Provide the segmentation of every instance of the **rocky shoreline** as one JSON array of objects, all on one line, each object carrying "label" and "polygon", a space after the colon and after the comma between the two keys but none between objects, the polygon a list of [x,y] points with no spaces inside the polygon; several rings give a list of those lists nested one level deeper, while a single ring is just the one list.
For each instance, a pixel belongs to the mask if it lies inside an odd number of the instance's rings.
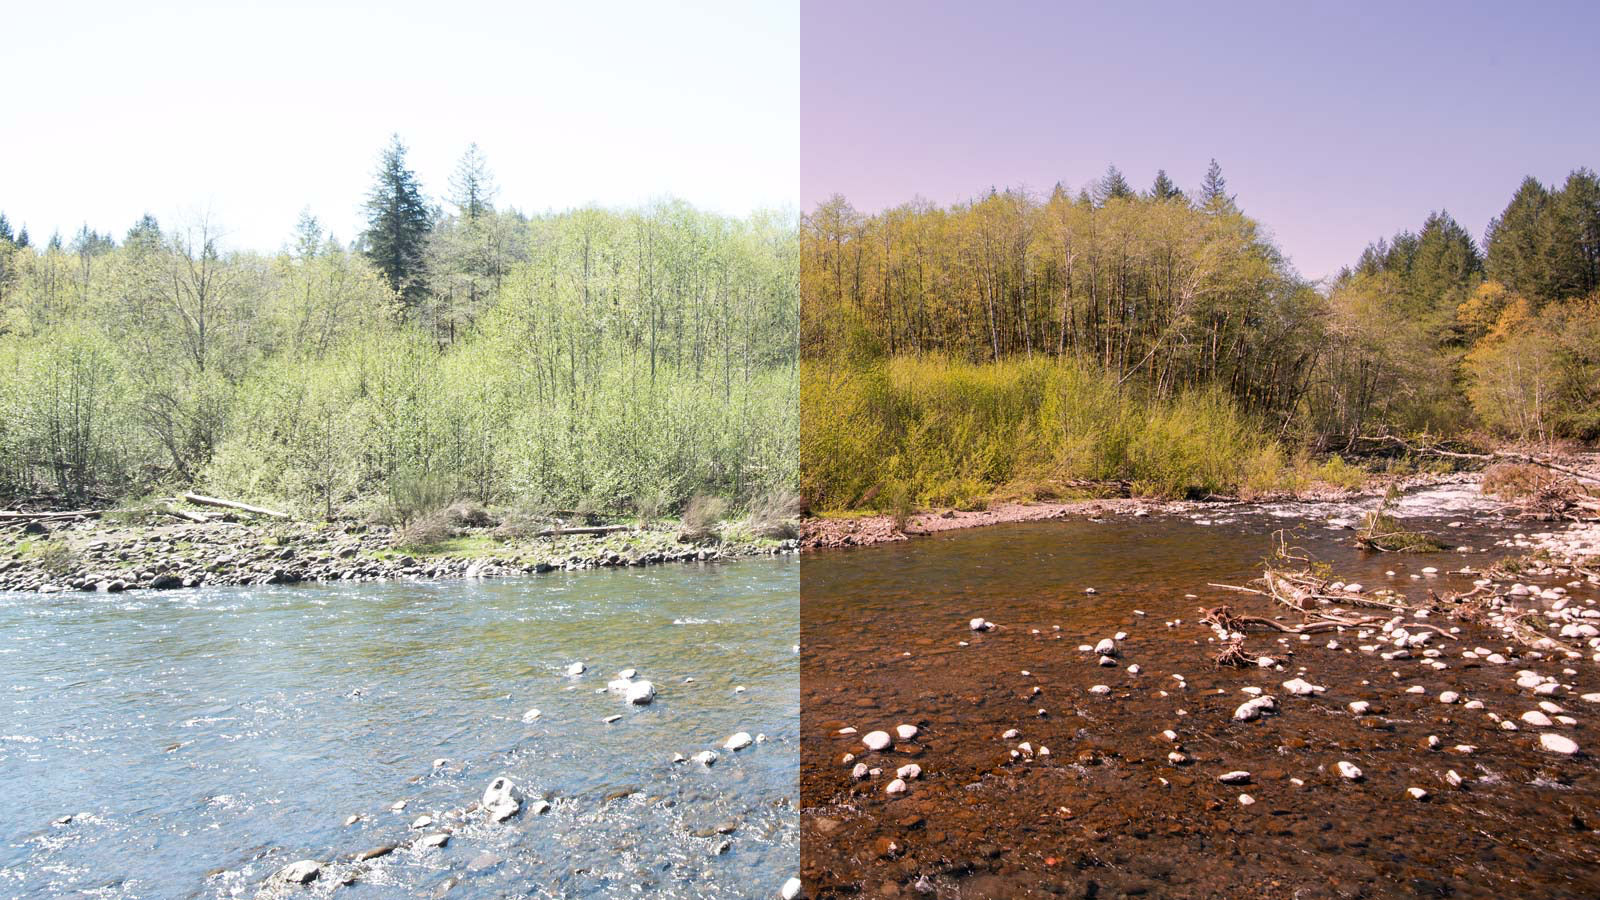
[{"label": "rocky shoreline", "polygon": [[391,529],[354,523],[321,524],[275,521],[264,523],[248,516],[228,516],[209,522],[129,527],[91,518],[54,524],[33,523],[0,532],[0,591],[38,592],[157,590],[195,587],[529,576],[548,572],[683,562],[703,562],[798,552],[799,541],[762,539],[685,543],[671,525],[650,525],[602,535],[571,535],[503,541],[487,539],[487,529],[463,549],[416,553],[397,546]]},{"label": "rocky shoreline", "polygon": [[1168,500],[1124,497],[1058,501],[996,503],[980,510],[934,509],[909,516],[903,528],[896,527],[894,517],[883,513],[807,519],[802,523],[800,543],[804,550],[867,546],[968,528],[1076,517],[1093,518],[1128,515],[1185,514],[1203,510],[1218,510],[1253,504],[1284,502],[1311,502],[1381,497],[1392,485],[1402,490],[1452,483],[1476,483],[1482,476],[1478,473],[1422,474],[1400,478],[1376,478],[1360,489],[1346,490],[1322,486],[1299,492],[1268,495],[1246,501],[1233,498],[1202,500]]}]

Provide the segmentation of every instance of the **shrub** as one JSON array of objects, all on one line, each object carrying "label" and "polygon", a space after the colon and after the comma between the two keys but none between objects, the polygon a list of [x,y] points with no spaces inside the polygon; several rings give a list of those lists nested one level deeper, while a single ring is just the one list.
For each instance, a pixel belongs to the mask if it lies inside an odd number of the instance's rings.
[{"label": "shrub", "polygon": [[64,540],[48,539],[34,545],[34,556],[40,568],[50,574],[59,576],[68,574],[78,568],[80,561],[79,557]]},{"label": "shrub", "polygon": [[449,509],[440,508],[417,516],[404,524],[397,534],[395,542],[398,547],[414,550],[423,550],[435,547],[457,535]]},{"label": "shrub", "polygon": [[679,533],[680,540],[691,542],[705,541],[715,536],[716,527],[728,510],[728,503],[723,498],[707,495],[697,495],[688,502],[683,513]]},{"label": "shrub", "polygon": [[1554,473],[1544,467],[1521,463],[1498,463],[1485,470],[1480,488],[1481,492],[1511,502],[1532,499],[1558,481]]},{"label": "shrub", "polygon": [[802,499],[795,491],[779,488],[764,493],[750,502],[749,513],[750,529],[756,536],[780,540],[796,538],[799,534],[797,519],[804,506]]}]

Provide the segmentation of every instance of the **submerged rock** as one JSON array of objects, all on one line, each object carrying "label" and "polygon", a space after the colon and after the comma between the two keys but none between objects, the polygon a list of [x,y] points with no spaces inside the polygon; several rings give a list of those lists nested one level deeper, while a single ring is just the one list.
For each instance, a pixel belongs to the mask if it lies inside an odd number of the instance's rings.
[{"label": "submerged rock", "polygon": [[724,748],[730,751],[737,751],[750,746],[753,742],[751,735],[746,732],[738,732],[728,738],[724,744]]},{"label": "submerged rock", "polygon": [[641,680],[631,684],[626,690],[624,695],[627,702],[637,705],[645,705],[651,703],[656,695],[655,685],[648,680]]}]

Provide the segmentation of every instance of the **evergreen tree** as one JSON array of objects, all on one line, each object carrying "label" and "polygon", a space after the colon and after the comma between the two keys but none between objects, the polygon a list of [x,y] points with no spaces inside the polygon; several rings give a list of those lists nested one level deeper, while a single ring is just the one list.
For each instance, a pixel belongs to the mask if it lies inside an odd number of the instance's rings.
[{"label": "evergreen tree", "polygon": [[129,230],[125,237],[124,245],[135,246],[152,247],[160,243],[161,235],[161,230],[157,220],[151,213],[145,213]]},{"label": "evergreen tree", "polygon": [[0,241],[10,242],[14,242],[14,235],[10,224],[4,213],[0,213]]},{"label": "evergreen tree", "polygon": [[1159,169],[1154,182],[1150,191],[1150,197],[1155,200],[1160,201],[1175,199],[1184,199],[1184,194],[1169,177],[1164,169]]},{"label": "evergreen tree", "polygon": [[1573,218],[1573,235],[1577,243],[1576,253],[1580,261],[1579,291],[1586,296],[1600,289],[1600,180],[1593,171],[1582,167],[1571,173],[1562,191],[1562,201]]},{"label": "evergreen tree", "polygon": [[432,214],[417,177],[406,165],[406,148],[397,133],[382,153],[376,175],[377,181],[367,200],[368,228],[364,234],[365,252],[390,287],[408,308],[415,309],[421,305],[425,286],[425,248],[432,224]]},{"label": "evergreen tree", "polygon": [[469,221],[475,221],[486,213],[493,211],[493,202],[497,190],[493,183],[493,178],[485,159],[477,144],[472,142],[460,159],[450,181],[451,194],[450,201],[456,206],[458,216]]},{"label": "evergreen tree", "polygon": [[313,258],[323,249],[324,233],[320,223],[307,206],[302,210],[295,228],[294,251],[295,255],[302,260]]},{"label": "evergreen tree", "polygon": [[1529,175],[1522,183],[1501,215],[1491,220],[1486,237],[1487,259],[1486,266],[1489,276],[1507,285],[1513,292],[1532,298],[1544,296],[1542,274],[1540,220],[1550,200],[1549,193],[1537,179]]},{"label": "evergreen tree", "polygon": [[1445,305],[1452,308],[1464,299],[1465,292],[1482,276],[1483,266],[1481,257],[1469,233],[1445,211],[1430,214],[1416,240],[1410,271],[1410,291],[1414,297],[1431,306]]},{"label": "evergreen tree", "polygon": [[27,228],[24,225],[19,228],[15,241],[16,246],[23,249],[28,248],[31,243]]},{"label": "evergreen tree", "polygon": [[1237,211],[1235,197],[1227,193],[1227,184],[1217,159],[1212,158],[1201,186],[1201,208],[1212,214]]},{"label": "evergreen tree", "polygon": [[1128,199],[1135,196],[1135,192],[1127,180],[1114,164],[1109,166],[1106,173],[1096,185],[1096,199],[1099,204],[1103,205],[1113,199]]}]

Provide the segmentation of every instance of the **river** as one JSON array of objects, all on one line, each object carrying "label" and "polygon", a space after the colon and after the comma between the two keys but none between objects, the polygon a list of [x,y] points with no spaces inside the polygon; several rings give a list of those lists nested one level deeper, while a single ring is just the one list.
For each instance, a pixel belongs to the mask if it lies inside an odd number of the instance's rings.
[{"label": "river", "polygon": [[[770,897],[798,869],[797,563],[792,557],[542,575],[525,579],[191,590],[118,594],[0,594],[0,663],[6,674],[0,721],[0,896],[129,898],[294,896],[389,897]],[[503,774],[529,798],[521,815],[498,825],[462,811]],[[658,686],[654,703],[634,707],[604,688],[625,667]],[[708,766],[671,760],[718,746],[740,730],[763,739]],[[278,885],[272,874],[301,858],[326,863],[321,876],[305,887]],[[424,850],[418,836],[453,831],[445,847]],[[391,844],[401,848],[363,863],[354,855]],[[580,678],[564,671],[578,660],[589,668]],[[530,809],[538,797],[552,804],[542,815]]]},{"label": "river", "polygon": [[[1519,551],[1517,534],[1551,527],[1502,517],[1469,485],[1449,485],[1408,495],[1393,510],[1409,528],[1435,533],[1454,549],[1434,554],[1379,554],[1356,549],[1350,525],[1372,503],[1223,506],[1186,515],[1066,519],[942,533],[908,542],[811,554],[802,561],[802,871],[812,896],[1065,897],[1600,897],[1600,769],[1592,756],[1563,757],[1540,750],[1539,732],[1556,731],[1594,750],[1593,706],[1579,697],[1600,690],[1595,663],[1532,653],[1485,629],[1467,625],[1432,658],[1383,660],[1354,629],[1309,639],[1253,633],[1248,644],[1283,663],[1275,668],[1216,668],[1212,632],[1198,622],[1202,608],[1224,603],[1255,616],[1280,614],[1264,599],[1207,585],[1244,585],[1259,574],[1279,528],[1339,577],[1413,596],[1464,590],[1491,562]],[[1259,692],[1277,696],[1281,713],[1242,723],[1232,714]],[[1561,681],[1560,693],[1536,697],[1512,682],[1525,667]],[[863,734],[905,724],[918,732],[879,753],[864,748]],[[1539,730],[1518,719],[1550,701],[1577,721]],[[1088,647],[1122,633],[1116,666],[1102,667]],[[1600,586],[1572,583],[1571,602],[1594,605]],[[1298,676],[1327,690],[1293,697],[1282,684]],[[898,795],[888,785],[908,765],[921,769]],[[1364,770],[1358,782],[1340,777],[1340,761]],[[1250,773],[1242,786],[1218,780],[1230,770]],[[1484,660],[1490,649],[1511,657],[1505,666]],[[977,616],[997,624],[993,631],[971,630]],[[1446,689],[1462,694],[1454,704],[1439,701]]]}]

